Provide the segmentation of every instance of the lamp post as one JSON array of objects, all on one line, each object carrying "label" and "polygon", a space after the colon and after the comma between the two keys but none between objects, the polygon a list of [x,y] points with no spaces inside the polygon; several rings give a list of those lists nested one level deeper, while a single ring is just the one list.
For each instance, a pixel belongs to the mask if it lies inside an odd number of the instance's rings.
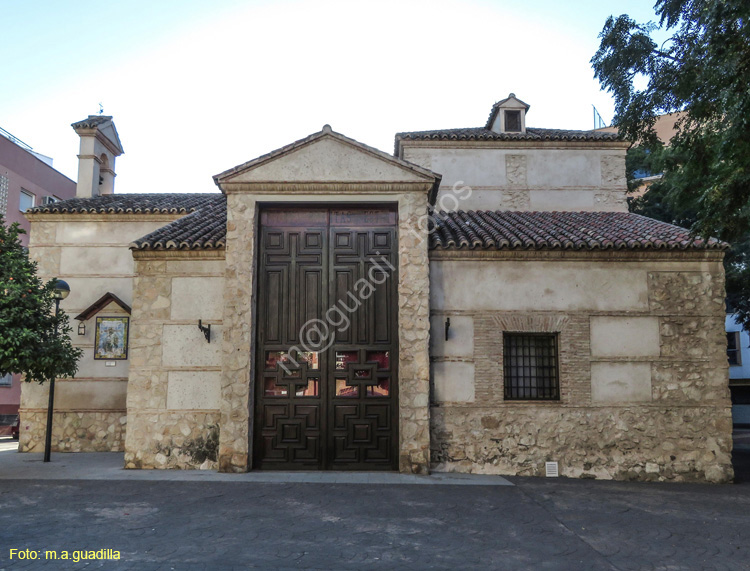
[{"label": "lamp post", "polygon": [[[51,445],[52,427],[54,400],[55,377],[52,377],[49,388],[49,395],[45,441],[44,462],[50,462]],[[53,296],[55,300],[55,317],[57,317],[59,312],[60,301],[66,298],[70,292],[70,286],[64,281],[60,280],[56,280],[56,282]],[[56,324],[55,332],[57,335],[58,329]]]}]

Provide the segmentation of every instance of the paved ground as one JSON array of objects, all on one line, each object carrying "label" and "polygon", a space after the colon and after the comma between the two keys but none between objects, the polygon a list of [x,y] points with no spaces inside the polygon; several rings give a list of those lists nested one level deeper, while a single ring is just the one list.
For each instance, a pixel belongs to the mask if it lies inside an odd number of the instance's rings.
[{"label": "paved ground", "polygon": [[[509,478],[514,485],[476,485],[342,484],[214,480],[197,481],[126,479],[59,480],[33,478],[30,471],[24,479],[4,479],[0,485],[0,568],[62,569],[96,568],[113,569],[407,569],[748,569],[750,565],[750,485],[637,484],[557,479]],[[44,560],[45,550],[68,551],[108,549],[119,550],[122,560],[73,563]],[[37,561],[10,559],[10,548],[41,551]],[[72,455],[53,455],[53,466],[72,470]],[[0,453],[0,469],[17,460],[13,452]],[[750,453],[750,447],[738,449],[740,455]]]}]

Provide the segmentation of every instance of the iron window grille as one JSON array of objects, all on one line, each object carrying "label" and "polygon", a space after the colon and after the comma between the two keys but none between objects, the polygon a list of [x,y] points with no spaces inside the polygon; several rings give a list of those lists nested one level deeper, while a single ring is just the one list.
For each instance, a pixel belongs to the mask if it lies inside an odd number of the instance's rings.
[{"label": "iron window grille", "polygon": [[520,111],[514,110],[506,110],[504,116],[505,114],[505,132],[522,132],[521,119],[521,115]]},{"label": "iron window grille", "polygon": [[507,333],[503,333],[504,341],[504,400],[560,400],[559,384],[558,345],[558,334],[538,333]]}]

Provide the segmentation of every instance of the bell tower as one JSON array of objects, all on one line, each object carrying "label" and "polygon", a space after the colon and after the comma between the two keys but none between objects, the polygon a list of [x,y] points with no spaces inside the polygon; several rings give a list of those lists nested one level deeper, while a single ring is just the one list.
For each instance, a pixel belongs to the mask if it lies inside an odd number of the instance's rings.
[{"label": "bell tower", "polygon": [[71,124],[80,138],[78,177],[76,193],[76,198],[87,198],[114,193],[115,165],[116,158],[124,153],[119,137],[111,116],[97,115],[90,115],[87,119]]}]

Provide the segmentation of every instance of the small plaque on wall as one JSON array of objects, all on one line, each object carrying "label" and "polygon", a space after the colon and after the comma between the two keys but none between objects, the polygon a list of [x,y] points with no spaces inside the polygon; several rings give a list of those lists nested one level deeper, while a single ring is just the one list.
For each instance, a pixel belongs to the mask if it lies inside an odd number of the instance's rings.
[{"label": "small plaque on wall", "polygon": [[128,358],[128,349],[129,317],[97,317],[96,322],[94,359],[99,360],[124,360]]}]

